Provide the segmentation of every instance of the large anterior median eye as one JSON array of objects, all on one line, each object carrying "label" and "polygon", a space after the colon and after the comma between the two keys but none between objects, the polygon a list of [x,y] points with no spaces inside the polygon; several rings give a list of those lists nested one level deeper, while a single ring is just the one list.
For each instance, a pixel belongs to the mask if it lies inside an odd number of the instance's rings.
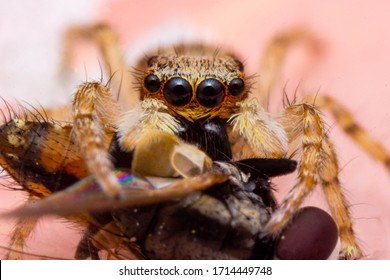
[{"label": "large anterior median eye", "polygon": [[188,81],[183,78],[179,77],[176,77],[171,79],[165,84],[164,91],[164,95],[166,100],[171,104],[175,106],[181,106],[185,105],[191,101],[192,97],[192,88]]},{"label": "large anterior median eye", "polygon": [[199,84],[197,88],[196,95],[197,100],[202,106],[207,107],[213,107],[219,104],[223,101],[225,93],[225,89],[222,83],[215,79],[211,78],[203,81]]}]

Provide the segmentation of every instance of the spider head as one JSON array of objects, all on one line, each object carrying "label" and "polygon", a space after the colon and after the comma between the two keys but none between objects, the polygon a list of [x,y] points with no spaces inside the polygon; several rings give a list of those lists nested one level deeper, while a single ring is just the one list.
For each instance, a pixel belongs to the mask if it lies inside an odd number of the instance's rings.
[{"label": "spider head", "polygon": [[142,84],[142,95],[143,99],[150,98],[154,98],[163,102],[173,114],[179,115],[187,119],[192,121],[203,118],[217,117],[226,119],[236,112],[237,107],[236,103],[246,98],[250,87],[243,71],[243,64],[232,56],[215,54],[208,55],[205,53],[187,53],[185,54],[159,55],[150,57],[147,61],[147,67],[144,73]]}]

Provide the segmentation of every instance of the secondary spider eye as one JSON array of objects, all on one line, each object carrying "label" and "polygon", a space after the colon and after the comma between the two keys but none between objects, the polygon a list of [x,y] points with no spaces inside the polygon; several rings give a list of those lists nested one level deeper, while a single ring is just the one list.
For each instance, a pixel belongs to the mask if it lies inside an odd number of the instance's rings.
[{"label": "secondary spider eye", "polygon": [[192,97],[192,88],[188,81],[183,78],[179,77],[176,77],[171,79],[165,84],[164,91],[164,95],[166,100],[171,104],[177,106],[182,106],[190,102],[190,101]]},{"label": "secondary spider eye", "polygon": [[198,101],[202,106],[209,107],[213,107],[219,104],[223,101],[225,93],[225,91],[224,87],[221,82],[215,79],[210,78],[203,81],[199,84],[197,88],[196,95]]},{"label": "secondary spider eye", "polygon": [[243,92],[245,88],[245,85],[243,80],[239,78],[235,78],[229,83],[228,87],[229,91],[233,96],[237,96]]},{"label": "secondary spider eye", "polygon": [[161,85],[161,81],[160,80],[156,75],[152,74],[149,74],[144,80],[144,85],[147,90],[151,92],[155,92],[159,89]]}]

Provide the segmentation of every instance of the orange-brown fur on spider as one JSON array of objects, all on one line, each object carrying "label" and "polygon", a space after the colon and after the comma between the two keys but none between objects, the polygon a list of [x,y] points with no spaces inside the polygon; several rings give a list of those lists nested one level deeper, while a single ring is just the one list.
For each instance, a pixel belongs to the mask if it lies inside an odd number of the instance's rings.
[{"label": "orange-brown fur on spider", "polygon": [[[61,130],[55,131],[64,137],[66,150],[75,154],[77,159],[81,159],[88,173],[94,174],[107,196],[121,200],[121,187],[113,167],[129,167],[134,151],[151,131],[155,130],[178,136],[188,142],[196,145],[214,160],[237,160],[250,157],[282,159],[289,156],[289,144],[300,139],[301,158],[299,158],[298,181],[281,205],[272,215],[262,230],[264,235],[276,235],[284,228],[310,191],[317,185],[323,186],[333,216],[337,224],[343,247],[340,257],[359,258],[362,253],[354,234],[346,200],[342,192],[338,177],[339,170],[336,155],[328,138],[320,112],[313,103],[303,102],[288,103],[282,112],[275,117],[271,117],[250,94],[251,80],[243,71],[242,63],[230,54],[200,45],[178,46],[175,50],[164,49],[142,61],[138,69],[141,101],[129,110],[124,111],[113,98],[108,87],[99,82],[85,83],[76,91],[72,108],[72,134]],[[101,49],[108,69],[126,71],[114,33],[108,27],[99,25],[91,28],[75,28],[68,33],[68,44],[76,37],[93,39]],[[384,162],[390,162],[386,153],[381,146],[355,125],[349,115],[334,100],[318,96],[316,103],[336,110],[335,117],[347,131],[361,143],[375,145],[373,156]],[[307,39],[307,34],[300,32],[290,32],[276,38],[270,46],[265,61],[276,61],[269,73],[276,74],[288,46],[296,40]],[[21,220],[15,232],[11,247],[20,248],[31,229],[24,227]],[[118,82],[114,75],[112,81],[114,87],[120,88],[121,98],[126,93],[134,98],[129,89],[130,80],[124,74]],[[6,159],[1,164],[17,181],[23,184],[13,168]],[[275,75],[270,75],[263,84],[272,87]],[[60,157],[65,167],[69,159],[65,156]],[[19,142],[11,139],[6,138],[10,144]],[[115,162],[110,161],[106,154],[113,156]],[[29,223],[34,225],[34,218]],[[352,131],[350,127],[358,128]]]}]

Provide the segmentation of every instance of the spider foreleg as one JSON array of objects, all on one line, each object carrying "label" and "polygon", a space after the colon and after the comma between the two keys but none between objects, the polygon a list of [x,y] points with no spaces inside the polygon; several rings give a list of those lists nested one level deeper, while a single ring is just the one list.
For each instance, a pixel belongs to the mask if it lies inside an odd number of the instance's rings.
[{"label": "spider foreleg", "polygon": [[320,112],[316,107],[306,103],[301,104],[293,104],[286,108],[279,120],[283,125],[288,135],[290,143],[300,136],[301,140],[302,154],[298,171],[298,182],[283,200],[280,207],[271,217],[265,229],[265,234],[277,234],[284,228],[294,214],[301,206],[303,201],[314,188],[319,184],[323,185],[327,200],[334,218],[338,226],[341,240],[347,247],[349,252],[352,247],[355,255],[347,255],[342,257],[349,258],[357,258],[362,256],[361,250],[357,242],[353,231],[351,218],[348,209],[348,203],[342,191],[338,177],[339,169],[336,156],[326,134],[323,121]]},{"label": "spider foreleg", "polygon": [[63,68],[67,68],[71,64],[72,58],[77,50],[79,43],[92,43],[98,50],[101,55],[104,69],[110,78],[110,82],[112,90],[117,93],[121,101],[122,101],[126,104],[133,104],[137,102],[140,97],[136,94],[128,94],[132,91],[134,82],[132,76],[128,74],[127,66],[124,58],[124,54],[117,34],[110,26],[103,24],[95,24],[88,26],[76,26],[68,29],[64,39],[64,47]]},{"label": "spider foreleg", "polygon": [[72,132],[72,136],[78,146],[88,168],[92,174],[95,174],[106,193],[113,196],[118,196],[120,189],[120,185],[117,178],[112,171],[113,166],[107,155],[107,140],[104,135],[112,135],[116,125],[116,121],[119,117],[120,111],[119,107],[112,98],[107,87],[100,83],[86,83],[77,90],[73,103],[72,112],[73,112],[74,124]]},{"label": "spider foreleg", "polygon": [[280,207],[272,216],[265,230],[268,233],[277,233],[284,228],[294,213],[298,210],[304,199],[314,188],[319,182],[319,177],[318,170],[323,152],[322,145],[322,140],[324,133],[323,128],[323,124],[315,108],[304,104],[300,105],[296,105],[286,108],[280,119],[288,134],[290,142],[300,133],[302,136],[302,157],[300,162],[298,171],[299,181],[287,195],[284,199]]},{"label": "spider foreleg", "polygon": [[316,106],[325,109],[329,110],[332,115],[336,121],[348,136],[349,136],[368,154],[374,159],[378,161],[384,165],[388,172],[390,172],[390,156],[388,152],[382,144],[378,140],[373,137],[362,127],[357,123],[350,112],[342,105],[338,101],[331,97],[322,95],[321,96],[317,96],[310,98],[315,101]]},{"label": "spider foreleg", "polygon": [[307,49],[309,54],[316,56],[320,55],[322,51],[321,46],[323,45],[321,41],[305,29],[295,28],[284,32],[280,33],[273,37],[266,49],[262,58],[258,72],[262,74],[259,76],[257,85],[261,100],[267,100],[267,96],[271,93],[281,75],[282,69],[288,55],[293,47],[299,45]]},{"label": "spider foreleg", "polygon": [[363,252],[357,242],[353,228],[353,226],[348,207],[348,202],[343,192],[338,176],[339,172],[339,168],[336,154],[332,144],[328,139],[325,139],[323,146],[325,154],[322,164],[321,173],[321,183],[332,215],[338,227],[340,239],[346,246],[340,254],[340,257],[351,259],[356,259],[363,256]]}]

